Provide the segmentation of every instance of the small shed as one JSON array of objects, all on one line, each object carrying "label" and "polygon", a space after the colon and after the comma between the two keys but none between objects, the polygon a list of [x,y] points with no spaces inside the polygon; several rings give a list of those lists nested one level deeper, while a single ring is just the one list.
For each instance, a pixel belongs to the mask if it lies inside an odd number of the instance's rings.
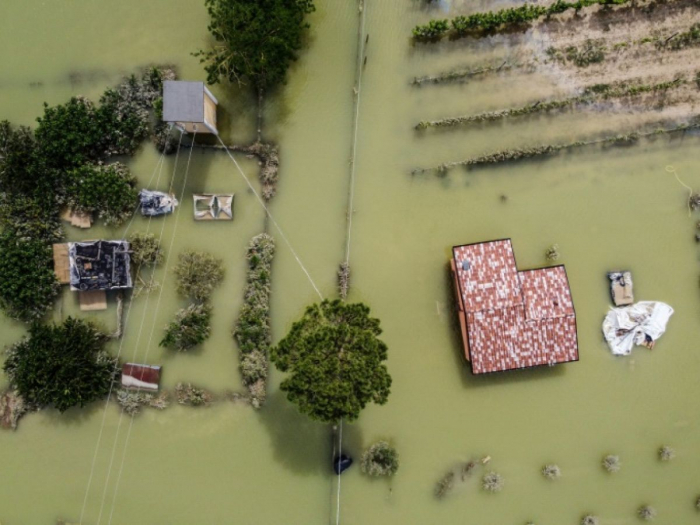
[{"label": "small shed", "polygon": [[184,81],[165,81],[163,87],[163,121],[174,124],[188,133],[204,133],[218,134],[216,116],[217,100],[202,82]]},{"label": "small shed", "polygon": [[122,367],[121,384],[123,388],[129,388],[153,391],[158,391],[159,387],[160,375],[162,367],[158,365],[150,365],[129,363],[125,363]]}]

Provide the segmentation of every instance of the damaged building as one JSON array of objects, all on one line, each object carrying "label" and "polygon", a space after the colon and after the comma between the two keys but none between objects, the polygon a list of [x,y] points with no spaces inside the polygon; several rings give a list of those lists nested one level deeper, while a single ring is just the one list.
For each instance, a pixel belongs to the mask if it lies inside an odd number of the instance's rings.
[{"label": "damaged building", "polygon": [[129,242],[121,240],[109,241],[103,240],[93,241],[68,243],[69,269],[69,282],[72,290],[84,292],[98,290],[109,290],[133,288],[130,267]]}]

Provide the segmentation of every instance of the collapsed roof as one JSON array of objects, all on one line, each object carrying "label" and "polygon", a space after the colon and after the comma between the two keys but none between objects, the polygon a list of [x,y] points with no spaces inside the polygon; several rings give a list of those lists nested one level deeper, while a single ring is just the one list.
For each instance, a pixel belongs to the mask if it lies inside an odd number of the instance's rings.
[{"label": "collapsed roof", "polygon": [[132,287],[130,268],[129,243],[125,241],[111,241],[100,240],[93,241],[69,243],[70,286],[72,290],[80,291],[97,290],[123,289]]}]

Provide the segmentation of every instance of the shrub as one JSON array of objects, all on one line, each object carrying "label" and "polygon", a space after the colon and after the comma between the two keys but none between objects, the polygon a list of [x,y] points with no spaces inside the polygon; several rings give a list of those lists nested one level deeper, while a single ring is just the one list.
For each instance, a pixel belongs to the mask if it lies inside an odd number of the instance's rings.
[{"label": "shrub", "polygon": [[695,501],[695,508],[700,511],[700,496],[698,496]]},{"label": "shrub", "polygon": [[186,351],[204,342],[209,337],[210,333],[211,307],[205,304],[192,304],[186,308],[179,310],[176,314],[175,318],[166,328],[165,334],[159,345],[180,351]]},{"label": "shrub", "polygon": [[560,255],[557,244],[554,244],[548,248],[545,252],[545,256],[548,261],[552,262],[557,261],[560,257]]},{"label": "shrub", "polygon": [[164,255],[159,241],[152,233],[134,233],[129,238],[129,244],[131,252],[131,261],[138,267],[143,265],[148,266],[157,266],[163,263]]},{"label": "shrub", "polygon": [[670,461],[675,458],[675,450],[669,446],[661,446],[658,451],[658,456],[660,460],[665,462]]},{"label": "shrub", "polygon": [[272,339],[271,335],[269,305],[271,287],[270,276],[275,247],[274,240],[268,234],[261,234],[251,239],[246,256],[248,263],[247,285],[244,294],[244,304],[234,327],[233,335],[240,349],[240,366],[243,382],[248,388],[252,404],[256,408],[264,404],[266,383],[268,372],[268,354]]},{"label": "shrub", "polygon": [[492,471],[486,474],[482,479],[482,487],[485,491],[494,493],[501,491],[504,485],[504,481],[502,476],[497,473]]},{"label": "shrub", "polygon": [[619,456],[615,455],[608,455],[603,458],[602,463],[603,467],[606,471],[610,473],[614,473],[618,472],[621,468],[621,462]]},{"label": "shrub", "polygon": [[561,477],[561,471],[559,466],[554,464],[547,464],[542,469],[542,474],[546,479],[551,480],[555,480]]},{"label": "shrub", "polygon": [[105,165],[84,165],[69,172],[67,176],[66,191],[66,204],[74,210],[90,213],[96,213],[108,226],[121,224],[134,213],[138,200],[138,193],[135,188],[136,180],[130,173],[127,167],[120,163]]},{"label": "shrub", "polygon": [[361,468],[362,472],[374,477],[383,476],[393,476],[397,471],[399,467],[398,453],[395,448],[391,447],[386,441],[379,441],[368,448],[363,454],[361,460]]},{"label": "shrub", "polygon": [[69,317],[62,325],[46,325],[34,324],[30,329],[28,338],[8,348],[4,369],[8,376],[11,384],[28,403],[43,407],[52,406],[62,412],[74,406],[82,406],[106,396],[115,377],[115,369],[116,361],[104,351],[106,337],[91,323]]},{"label": "shrub", "polygon": [[588,515],[583,516],[581,520],[581,525],[599,525],[600,521],[598,517],[590,514],[586,514]]},{"label": "shrub", "polygon": [[243,380],[243,383],[247,386],[252,384],[259,380],[267,378],[268,370],[268,361],[265,353],[261,351],[254,351],[242,355],[240,367]]},{"label": "shrub", "polygon": [[224,274],[224,268],[221,260],[206,252],[198,252],[191,250],[187,250],[180,254],[178,263],[174,270],[177,278],[176,288],[180,295],[190,298],[198,302],[203,302],[210,297],[215,287],[223,280]]},{"label": "shrub", "polygon": [[193,406],[207,406],[213,401],[213,396],[205,390],[194,386],[190,383],[178,383],[176,386],[175,393],[176,399],[179,404]]},{"label": "shrub", "polygon": [[18,238],[14,232],[6,231],[0,234],[0,307],[12,318],[27,322],[39,319],[44,316],[46,312],[52,308],[54,300],[58,294],[60,287],[53,271],[53,260],[52,249],[40,240],[30,240]]},{"label": "shrub", "polygon": [[643,505],[638,509],[637,514],[639,518],[645,521],[651,521],[655,519],[657,514],[655,508],[648,505]]}]

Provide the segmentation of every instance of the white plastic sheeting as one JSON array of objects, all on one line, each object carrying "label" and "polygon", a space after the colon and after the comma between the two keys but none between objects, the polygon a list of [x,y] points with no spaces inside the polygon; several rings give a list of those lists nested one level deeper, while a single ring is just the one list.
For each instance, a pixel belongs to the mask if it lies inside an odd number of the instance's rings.
[{"label": "white plastic sheeting", "polygon": [[634,345],[642,345],[652,349],[655,342],[665,331],[667,323],[674,312],[673,308],[663,302],[643,301],[626,307],[610,309],[603,322],[603,331],[607,342],[613,354],[618,355],[630,355]]}]

